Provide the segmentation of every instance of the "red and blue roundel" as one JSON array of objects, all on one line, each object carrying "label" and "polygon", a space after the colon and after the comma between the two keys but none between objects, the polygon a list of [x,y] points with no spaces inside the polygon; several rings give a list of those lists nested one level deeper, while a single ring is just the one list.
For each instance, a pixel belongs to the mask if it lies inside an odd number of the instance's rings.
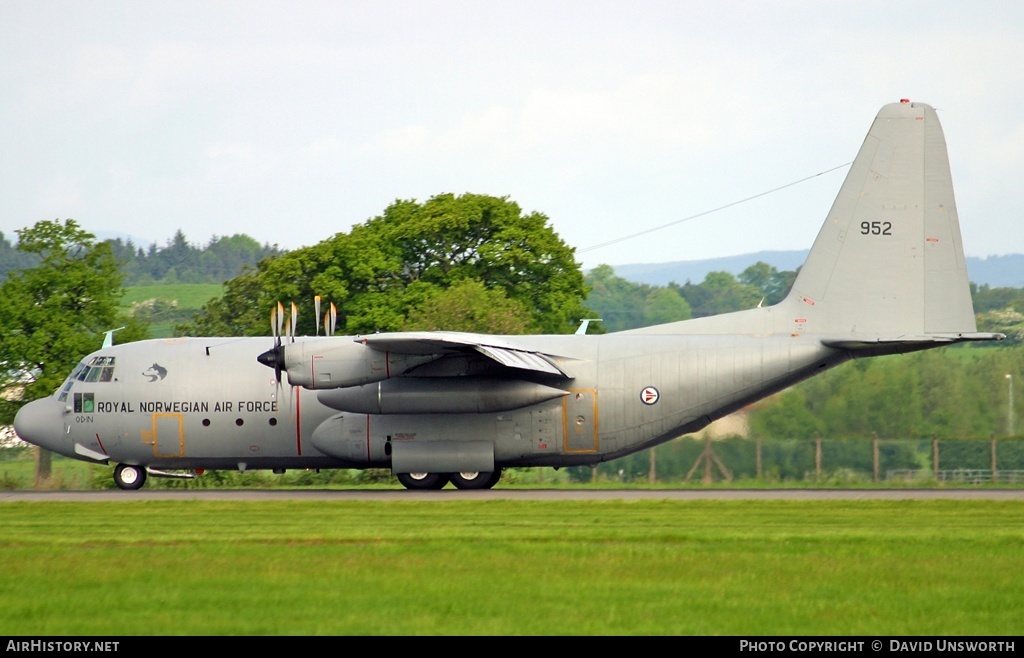
[{"label": "red and blue roundel", "polygon": [[640,401],[646,405],[654,405],[659,399],[660,395],[658,390],[652,386],[646,386],[640,393]]}]

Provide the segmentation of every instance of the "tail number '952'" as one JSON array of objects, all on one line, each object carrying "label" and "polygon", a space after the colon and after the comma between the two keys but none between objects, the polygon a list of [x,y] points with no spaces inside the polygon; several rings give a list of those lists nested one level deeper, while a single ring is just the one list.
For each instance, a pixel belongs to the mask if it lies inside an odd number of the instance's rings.
[{"label": "tail number '952'", "polygon": [[860,233],[864,235],[883,235],[887,236],[891,235],[891,222],[861,222],[860,227]]}]

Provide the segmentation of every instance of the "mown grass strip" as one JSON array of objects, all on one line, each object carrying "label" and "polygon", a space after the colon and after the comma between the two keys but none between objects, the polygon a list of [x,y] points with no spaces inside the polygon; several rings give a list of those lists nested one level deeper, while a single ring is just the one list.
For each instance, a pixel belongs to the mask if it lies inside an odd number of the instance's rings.
[{"label": "mown grass strip", "polygon": [[0,633],[36,635],[657,635],[666,634],[785,635],[1014,635],[1020,632],[1019,611],[1024,608],[1024,585],[1017,576],[1024,565],[1024,503],[1013,501],[663,501],[550,501],[328,502],[131,501],[111,503],[6,503],[0,506],[0,549],[5,557],[0,579]]}]

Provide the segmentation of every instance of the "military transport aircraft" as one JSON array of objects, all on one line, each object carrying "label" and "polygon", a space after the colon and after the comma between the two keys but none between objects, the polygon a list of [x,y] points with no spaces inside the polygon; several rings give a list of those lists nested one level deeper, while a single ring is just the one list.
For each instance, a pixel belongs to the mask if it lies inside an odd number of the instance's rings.
[{"label": "military transport aircraft", "polygon": [[284,313],[276,314],[269,338],[179,338],[106,346],[85,358],[52,397],[28,403],[17,415],[14,428],[22,439],[68,457],[115,466],[113,479],[122,490],[142,487],[147,476],[192,477],[206,470],[389,468],[407,489],[440,489],[450,482],[460,489],[490,489],[506,467],[593,465],[640,451],[699,429],[748,404],[854,358],[912,352],[965,341],[999,340],[1003,335],[977,332],[944,136],[933,107],[904,100],[880,109],[788,296],[778,305],[606,334],[496,336],[454,332],[404,332],[342,337],[328,329],[323,336],[301,337],[279,330]]}]

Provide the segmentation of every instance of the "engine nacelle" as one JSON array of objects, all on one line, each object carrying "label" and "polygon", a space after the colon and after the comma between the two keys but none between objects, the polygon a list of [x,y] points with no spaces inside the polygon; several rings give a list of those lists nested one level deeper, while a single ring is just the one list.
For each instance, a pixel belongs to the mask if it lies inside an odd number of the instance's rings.
[{"label": "engine nacelle", "polygon": [[338,414],[322,422],[312,433],[311,442],[316,449],[327,455],[366,466],[386,466],[390,461],[389,438],[379,433],[370,434],[364,417],[346,414]]},{"label": "engine nacelle", "polygon": [[435,360],[441,355],[419,355],[384,352],[344,338],[330,338],[321,340],[311,340],[284,345],[284,364],[290,385],[316,390],[357,386],[401,375],[416,366]]},{"label": "engine nacelle", "polygon": [[322,404],[340,411],[369,414],[433,414],[456,413],[493,413],[521,408],[569,394],[565,390],[527,381],[453,377],[402,377],[384,380],[362,386],[319,392],[317,398]]}]

